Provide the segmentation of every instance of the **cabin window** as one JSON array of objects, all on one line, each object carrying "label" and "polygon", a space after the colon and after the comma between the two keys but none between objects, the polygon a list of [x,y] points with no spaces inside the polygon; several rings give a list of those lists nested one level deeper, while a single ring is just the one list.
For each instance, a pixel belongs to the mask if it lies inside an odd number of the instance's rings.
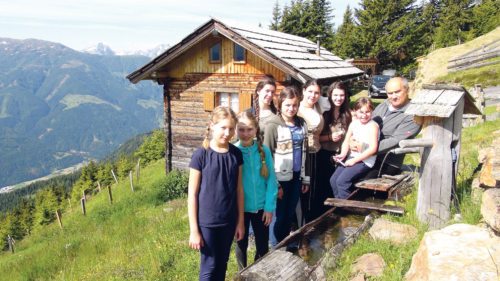
[{"label": "cabin window", "polygon": [[221,42],[217,43],[210,48],[210,62],[213,63],[217,63],[221,62]]},{"label": "cabin window", "polygon": [[245,62],[246,59],[245,54],[245,50],[241,45],[234,43],[234,51],[233,60],[236,62]]},{"label": "cabin window", "polygon": [[222,93],[217,93],[217,106],[225,106],[230,108],[236,113],[240,112],[239,107],[239,97],[238,93],[226,93],[220,92]]}]

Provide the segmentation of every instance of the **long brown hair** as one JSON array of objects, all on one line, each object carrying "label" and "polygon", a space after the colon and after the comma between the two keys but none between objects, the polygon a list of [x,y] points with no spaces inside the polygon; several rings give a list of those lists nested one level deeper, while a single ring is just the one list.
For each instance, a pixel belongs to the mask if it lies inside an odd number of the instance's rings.
[{"label": "long brown hair", "polygon": [[350,99],[349,92],[346,86],[343,82],[334,82],[328,87],[327,94],[328,100],[330,104],[330,110],[325,112],[324,115],[325,123],[330,123],[328,124],[336,123],[335,114],[335,106],[331,98],[334,90],[337,89],[344,91],[345,99],[341,105],[339,109],[339,115],[338,119],[344,128],[348,127],[352,120],[351,110],[349,109]]},{"label": "long brown hair", "polygon": [[260,175],[263,177],[267,179],[269,174],[269,172],[266,163],[265,153],[263,148],[262,141],[257,119],[256,118],[252,112],[248,110],[241,112],[238,116],[239,121],[243,120],[247,120],[251,122],[252,126],[256,129],[256,140],[261,161],[262,165],[261,164]]},{"label": "long brown hair", "polygon": [[224,119],[232,119],[233,122],[236,126],[238,120],[233,110],[227,107],[223,106],[217,106],[213,111],[210,116],[210,121],[207,127],[205,137],[203,141],[202,146],[206,149],[210,148],[209,147],[210,141],[210,128],[211,124],[215,124]]},{"label": "long brown hair", "polygon": [[[258,93],[260,91],[267,85],[271,85],[272,87],[273,85],[276,90],[276,82],[273,76],[271,75],[266,75],[264,78],[259,81],[256,87],[254,94],[254,106],[255,118],[258,120],[260,116],[259,96]],[[270,106],[273,113],[276,114],[277,110],[276,106],[274,104],[273,99]]]}]

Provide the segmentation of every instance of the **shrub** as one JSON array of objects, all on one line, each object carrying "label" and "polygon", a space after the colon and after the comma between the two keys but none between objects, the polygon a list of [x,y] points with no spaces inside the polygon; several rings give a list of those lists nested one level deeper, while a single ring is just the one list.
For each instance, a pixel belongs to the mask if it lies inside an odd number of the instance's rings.
[{"label": "shrub", "polygon": [[178,170],[175,170],[167,174],[165,177],[164,177],[153,184],[154,188],[159,190],[158,199],[163,202],[182,197],[187,195],[188,185],[188,172],[182,172]]}]

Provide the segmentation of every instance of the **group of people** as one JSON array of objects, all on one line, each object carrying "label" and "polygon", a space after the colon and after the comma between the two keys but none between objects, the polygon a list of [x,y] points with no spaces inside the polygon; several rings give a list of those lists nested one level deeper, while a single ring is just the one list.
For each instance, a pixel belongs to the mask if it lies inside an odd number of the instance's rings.
[{"label": "group of people", "polygon": [[[408,82],[403,78],[393,78],[386,85],[388,99],[375,108],[369,98],[359,98],[351,111],[347,87],[342,82],[335,82],[328,88],[326,97],[321,97],[321,87],[316,80],[308,81],[301,90],[292,86],[286,87],[277,95],[275,80],[269,77],[256,84],[254,109],[241,112],[238,116],[228,107],[218,107],[213,110],[202,147],[194,152],[189,166],[188,209],[190,229],[189,246],[201,252],[200,280],[224,280],[233,237],[237,240],[236,255],[239,268],[247,267],[248,232],[251,224],[255,239],[256,249],[255,260],[268,253],[270,237],[273,246],[283,240],[295,226],[312,221],[327,210],[323,203],[327,197],[349,198],[353,183],[364,177],[375,177],[381,167],[384,174],[397,174],[405,156],[391,154],[390,150],[398,145],[400,140],[413,137],[417,134],[420,128],[404,111],[408,104]],[[301,215],[297,219],[296,209],[300,202]],[[231,142],[236,133],[238,140],[235,144]]]}]

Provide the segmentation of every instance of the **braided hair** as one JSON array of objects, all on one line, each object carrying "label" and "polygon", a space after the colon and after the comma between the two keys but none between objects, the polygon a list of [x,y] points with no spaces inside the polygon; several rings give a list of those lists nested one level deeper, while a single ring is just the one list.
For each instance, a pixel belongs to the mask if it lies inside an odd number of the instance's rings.
[{"label": "braided hair", "polygon": [[210,141],[210,126],[217,123],[222,120],[227,118],[232,119],[233,123],[236,124],[238,119],[237,119],[236,115],[233,110],[227,107],[223,106],[217,106],[212,112],[210,116],[210,121],[207,127],[205,137],[203,141],[202,146],[206,149],[210,148],[209,147]]},{"label": "braided hair", "polygon": [[263,148],[262,141],[257,119],[256,118],[252,112],[248,110],[241,112],[238,116],[238,121],[244,120],[248,120],[255,129],[256,127],[256,140],[260,156],[261,162],[262,163],[260,171],[260,175],[265,178],[268,178],[269,172],[266,163],[265,153]]}]

